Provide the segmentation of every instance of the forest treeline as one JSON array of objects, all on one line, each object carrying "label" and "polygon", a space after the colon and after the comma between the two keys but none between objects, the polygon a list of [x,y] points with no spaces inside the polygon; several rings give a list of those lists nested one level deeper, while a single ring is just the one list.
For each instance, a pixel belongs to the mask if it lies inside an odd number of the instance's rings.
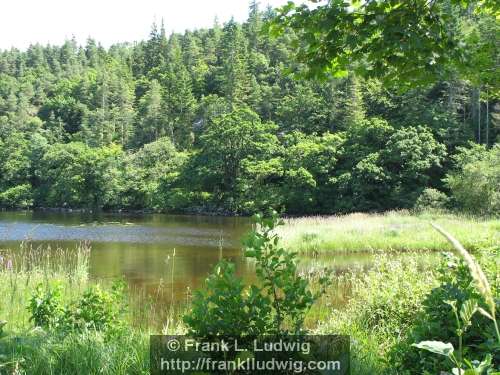
[{"label": "forest treeline", "polygon": [[[325,213],[382,210],[412,207],[425,190],[426,198],[452,193],[453,199],[468,198],[467,187],[460,181],[480,181],[481,170],[499,171],[500,100],[460,76],[404,91],[388,87],[375,79],[363,79],[355,75],[318,81],[296,79],[294,73],[299,73],[305,68],[294,60],[294,43],[300,42],[292,30],[276,38],[271,38],[266,31],[266,23],[276,15],[272,9],[261,11],[252,1],[248,20],[241,25],[232,20],[220,26],[216,21],[212,28],[167,35],[163,26],[154,24],[148,40],[130,44],[117,44],[106,49],[90,38],[84,47],[69,39],[61,46],[32,45],[25,52],[15,49],[0,51],[0,207],[52,207],[234,213],[248,214],[270,206],[288,213]],[[479,42],[490,43],[492,37],[498,37],[498,23],[491,19],[477,17],[468,31]],[[485,181],[490,193],[495,194],[495,181]],[[483,162],[480,170],[466,166]],[[468,173],[469,180],[456,177]],[[467,202],[472,209],[478,205]]]}]

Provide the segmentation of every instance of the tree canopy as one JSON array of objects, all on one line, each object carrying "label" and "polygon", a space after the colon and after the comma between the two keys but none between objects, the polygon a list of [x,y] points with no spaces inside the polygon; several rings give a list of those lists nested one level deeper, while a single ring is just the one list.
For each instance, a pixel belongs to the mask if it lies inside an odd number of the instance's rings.
[{"label": "tree canopy", "polygon": [[[333,0],[310,7],[289,5],[280,10],[261,9],[252,1],[247,21],[240,23],[233,20],[208,28],[167,35],[164,26],[153,24],[149,39],[131,44],[124,43],[105,48],[90,38],[84,46],[70,40],[59,46],[32,45],[24,51],[15,49],[0,51],[0,207],[55,207],[251,214],[268,207],[295,214],[352,212],[412,207],[422,192],[429,188],[451,194],[456,185],[442,179],[457,170],[453,158],[472,142],[481,143],[486,150],[497,144],[500,133],[500,101],[498,95],[498,25],[496,1],[479,2],[434,0],[342,2]],[[295,78],[311,75],[323,75],[323,80]]]},{"label": "tree canopy", "polygon": [[338,77],[346,76],[350,70],[361,76],[381,78],[387,85],[410,86],[429,83],[448,78],[458,71],[470,79],[494,80],[485,78],[496,74],[495,86],[498,90],[498,46],[500,5],[495,0],[433,0],[387,1],[333,0],[327,1],[311,0],[309,4],[297,5],[291,1],[281,9],[271,25],[271,29],[276,36],[292,29],[300,36],[294,42],[299,60],[308,64],[307,75],[314,76],[332,75]]}]

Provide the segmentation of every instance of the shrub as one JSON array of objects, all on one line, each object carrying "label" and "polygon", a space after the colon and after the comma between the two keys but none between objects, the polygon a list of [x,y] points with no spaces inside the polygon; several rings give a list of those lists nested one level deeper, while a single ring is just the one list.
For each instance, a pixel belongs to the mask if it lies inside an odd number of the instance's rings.
[{"label": "shrub", "polygon": [[436,210],[438,211],[446,209],[449,203],[449,197],[444,193],[438,190],[431,188],[425,188],[418,198],[415,204],[414,209],[417,211]]},{"label": "shrub", "polygon": [[33,205],[33,194],[32,189],[30,184],[25,184],[21,185],[18,185],[10,188],[1,193],[0,194],[0,206],[11,208],[27,208]]},{"label": "shrub", "polygon": [[[431,271],[422,271],[418,256],[409,256],[402,259],[391,259],[386,255],[378,255],[371,269],[360,275],[351,275],[349,281],[353,289],[353,295],[346,313],[350,320],[360,327],[364,329],[372,335],[377,335],[383,338],[404,337],[412,327],[415,318],[422,309],[422,300],[432,287],[434,277]],[[335,317],[331,323],[337,324]]]},{"label": "shrub", "polygon": [[172,210],[205,210],[210,208],[213,199],[212,194],[205,192],[197,192],[182,188],[173,188],[171,189],[165,189],[162,193],[165,198],[165,208]]},{"label": "shrub", "polygon": [[49,329],[57,329],[73,331],[91,330],[102,331],[112,331],[121,327],[122,323],[120,318],[123,311],[124,302],[123,299],[123,283],[115,283],[110,291],[102,290],[99,285],[92,285],[84,292],[80,300],[63,307],[61,300],[61,288],[58,283],[53,287],[48,287],[44,289],[41,284],[36,287],[29,304],[28,308],[31,314],[30,319],[36,326]]},{"label": "shrub", "polygon": [[296,253],[287,251],[279,246],[279,238],[275,233],[276,226],[283,224],[275,212],[268,219],[256,214],[254,218],[258,227],[248,235],[245,241],[245,256],[255,261],[258,285],[244,286],[241,280],[234,275],[234,266],[224,261],[217,266],[215,272],[207,278],[206,290],[197,292],[194,297],[192,311],[185,316],[184,320],[193,335],[203,337],[221,335],[237,336],[270,334],[276,335],[302,332],[304,319],[314,302],[324,293],[329,274],[328,272],[318,280],[320,287],[315,293],[311,292],[308,280],[297,273]]},{"label": "shrub", "polygon": [[416,316],[422,308],[421,301],[430,288],[432,275],[421,271],[416,258],[403,261],[386,259],[382,257],[377,262],[372,270],[362,279],[361,284],[355,287],[360,298],[359,302],[353,304],[358,312],[358,319],[366,328],[378,334],[391,337],[398,336],[405,336],[412,325]]},{"label": "shrub", "polygon": [[119,291],[108,292],[101,289],[99,285],[94,285],[87,289],[80,300],[72,310],[67,310],[66,319],[70,322],[72,327],[78,330],[93,329],[99,331],[106,331],[110,329],[117,329],[120,325],[120,316],[121,296]]},{"label": "shrub", "polygon": [[[448,342],[428,340],[413,344],[412,346],[443,357],[453,364],[452,373],[476,375],[487,374],[498,374],[498,368],[495,370],[500,352],[500,334],[497,315],[498,288],[494,289],[490,284],[489,279],[479,264],[474,258],[456,239],[439,227],[435,225],[433,226],[451,243],[466,265],[472,279],[469,285],[473,285],[481,300],[470,298],[462,302],[460,308],[458,306],[459,300],[444,300],[445,304],[450,306],[455,319],[458,347]],[[484,333],[481,338],[486,342],[480,346],[464,341],[465,336],[472,326],[472,319],[480,313],[482,317],[489,320],[492,334]],[[472,359],[467,350],[477,350],[478,347],[485,352],[480,361]],[[494,255],[498,260],[498,250]],[[494,270],[497,271],[498,262]],[[499,276],[496,271],[494,277]]]},{"label": "shrub", "polygon": [[184,317],[184,321],[189,327],[192,333],[199,337],[206,338],[220,335],[228,337],[256,336],[267,330],[269,313],[270,313],[269,298],[261,295],[259,289],[255,287],[246,290],[241,279],[235,276],[235,265],[223,260],[216,266],[215,271],[206,279],[206,288],[195,292],[190,313]]},{"label": "shrub", "polygon": [[[416,343],[426,340],[440,341],[452,344],[455,348],[459,347],[455,315],[454,304],[459,312],[468,301],[478,301],[479,307],[487,309],[486,302],[481,294],[474,285],[473,278],[465,262],[451,254],[444,254],[438,272],[439,286],[433,289],[423,301],[423,309],[415,321],[411,334],[393,349],[393,354],[399,353],[401,359],[392,358],[396,362],[400,362],[401,367],[408,370],[413,374],[420,374],[424,372],[437,373],[444,368],[449,367],[450,363],[446,357],[438,357],[430,353],[410,347],[411,343]],[[489,353],[493,353],[495,362],[500,361],[500,351],[495,341],[495,331],[490,319],[478,314],[464,333],[462,339],[467,345],[463,354],[469,358],[482,359]],[[483,267],[487,276],[491,280],[496,280],[492,285],[492,292],[497,300],[499,296],[498,281],[498,261],[500,254],[500,248],[484,250],[479,260]],[[452,304],[444,303],[453,300]]]},{"label": "shrub", "polygon": [[61,302],[61,287],[58,283],[53,287],[44,289],[40,283],[35,289],[30,300],[28,308],[31,314],[30,320],[38,327],[49,328],[53,328],[57,327],[61,324],[64,311]]},{"label": "shrub", "polygon": [[[391,372],[395,366],[392,358],[388,356],[398,342],[405,339],[411,331],[416,318],[423,309],[422,302],[426,295],[436,285],[434,273],[422,263],[422,255],[414,253],[399,257],[382,254],[376,256],[373,266],[369,269],[360,273],[353,271],[339,277],[339,282],[347,288],[352,288],[352,295],[345,309],[334,310],[330,315],[329,319],[320,325],[317,332],[321,334],[345,334],[351,336],[351,355],[353,374],[404,374],[400,372]],[[397,348],[404,351],[407,347]]]},{"label": "shrub", "polygon": [[475,145],[468,149],[462,147],[459,153],[455,157],[456,169],[448,174],[445,179],[446,184],[450,190],[455,203],[457,207],[472,213],[483,214],[500,214],[500,181],[500,145],[496,144],[489,151],[483,145]]}]

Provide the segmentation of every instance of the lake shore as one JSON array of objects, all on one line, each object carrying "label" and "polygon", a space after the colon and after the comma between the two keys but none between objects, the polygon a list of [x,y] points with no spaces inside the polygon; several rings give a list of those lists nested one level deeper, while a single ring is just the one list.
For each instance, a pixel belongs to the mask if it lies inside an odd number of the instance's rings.
[{"label": "lake shore", "polygon": [[[315,290],[327,264],[321,260],[342,252],[374,251],[375,262],[370,268],[353,267],[340,274],[331,274],[327,291],[308,313],[305,323],[307,331],[313,334],[349,334],[353,340],[351,364],[353,373],[361,375],[389,373],[393,357],[402,363],[408,359],[402,356],[412,352],[410,333],[416,318],[425,323],[424,301],[439,285],[443,264],[450,264],[447,257],[438,265],[419,250],[446,251],[450,249],[429,224],[436,221],[460,239],[473,251],[498,244],[499,219],[482,219],[439,213],[413,214],[403,211],[380,214],[354,214],[342,216],[294,218],[285,218],[285,225],[278,228],[282,243],[288,248],[301,252],[304,257],[312,260],[301,271]],[[70,373],[97,373],[112,374],[149,373],[149,334],[183,334],[187,332],[182,320],[182,311],[174,311],[167,305],[152,308],[150,297],[134,304],[130,290],[125,291],[123,302],[112,303],[113,287],[109,284],[101,284],[89,278],[90,249],[82,247],[75,251],[59,251],[57,258],[37,249],[26,248],[22,253],[3,251],[0,272],[0,291],[7,303],[0,303],[0,320],[7,321],[0,331],[0,374],[4,369],[13,374],[18,369],[37,374]],[[89,295],[97,301],[91,305],[90,326],[84,329],[60,328],[61,324],[69,325],[64,314],[76,314]],[[63,312],[61,322],[51,323],[42,328],[36,326],[32,311],[42,312],[49,317]],[[100,317],[109,315],[113,317],[102,322],[110,328],[99,330],[92,328]],[[404,251],[409,257],[402,258],[392,256],[394,251]],[[496,252],[483,262],[492,265]],[[343,308],[333,302],[337,299],[344,299]],[[160,320],[160,325],[148,325],[147,321]],[[144,319],[145,324],[137,324],[138,315]],[[33,301],[44,308],[33,308]],[[349,294],[338,293],[349,289]],[[184,308],[190,310],[188,302]]]},{"label": "lake shore", "polygon": [[472,251],[479,248],[492,246],[500,242],[500,218],[483,218],[447,213],[432,212],[414,213],[407,211],[389,211],[381,214],[371,214],[357,213],[340,216],[314,216],[285,219],[285,224],[278,229],[278,233],[282,239],[283,246],[303,254],[350,252],[394,251],[398,252],[417,251],[439,251],[452,249],[446,240],[432,227],[430,223],[437,223],[456,236],[463,245]]}]

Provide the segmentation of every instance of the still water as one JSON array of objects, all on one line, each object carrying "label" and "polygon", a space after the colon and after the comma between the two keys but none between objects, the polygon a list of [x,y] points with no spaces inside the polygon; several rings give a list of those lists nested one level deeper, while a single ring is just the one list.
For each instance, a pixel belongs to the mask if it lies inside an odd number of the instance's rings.
[{"label": "still water", "polygon": [[[92,279],[105,281],[120,278],[125,279],[133,290],[152,295],[160,287],[170,292],[163,294],[162,303],[173,305],[185,300],[190,291],[202,286],[204,280],[213,267],[222,256],[235,262],[237,274],[250,281],[254,274],[253,264],[243,257],[241,246],[241,239],[251,228],[251,222],[249,218],[233,217],[189,216],[152,214],[146,215],[103,214],[98,216],[72,213],[20,212],[0,212],[0,248],[18,248],[21,242],[28,240],[35,246],[41,245],[46,246],[73,249],[82,241],[90,241],[92,249],[90,260],[90,275]],[[338,254],[320,259],[311,259],[305,258],[301,260],[303,267],[310,267],[316,264],[331,264],[338,271],[348,268],[367,265],[372,257],[368,254]]]}]

